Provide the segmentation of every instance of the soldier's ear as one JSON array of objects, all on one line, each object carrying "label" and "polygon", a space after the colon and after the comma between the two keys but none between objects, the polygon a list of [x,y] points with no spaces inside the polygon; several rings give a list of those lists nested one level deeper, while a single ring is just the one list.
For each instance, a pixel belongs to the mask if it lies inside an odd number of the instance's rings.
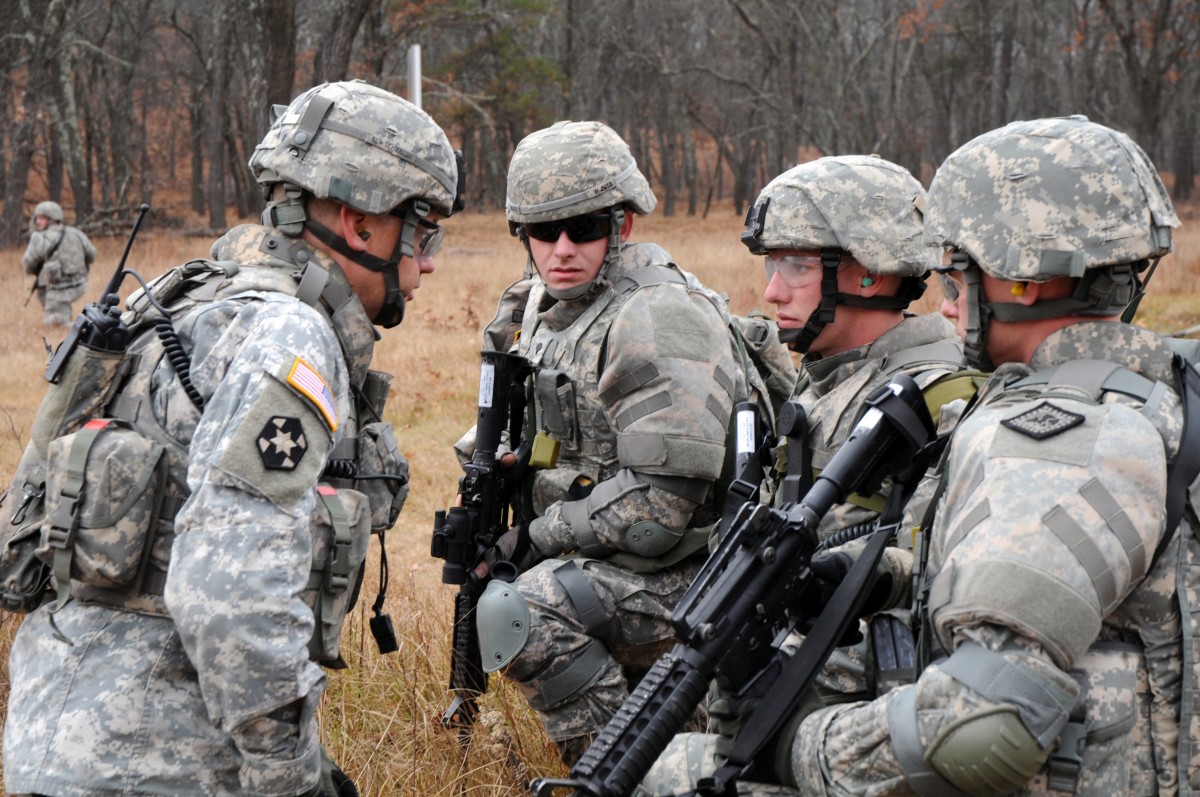
[{"label": "soldier's ear", "polygon": [[338,232],[350,248],[356,251],[367,251],[367,242],[372,233],[372,219],[364,214],[352,208],[345,206],[340,206],[338,219],[340,228]]},{"label": "soldier's ear", "polygon": [[1041,287],[1040,283],[1034,282],[1014,282],[1010,292],[1015,298],[1016,303],[1026,306],[1032,305],[1037,299],[1041,292]]}]

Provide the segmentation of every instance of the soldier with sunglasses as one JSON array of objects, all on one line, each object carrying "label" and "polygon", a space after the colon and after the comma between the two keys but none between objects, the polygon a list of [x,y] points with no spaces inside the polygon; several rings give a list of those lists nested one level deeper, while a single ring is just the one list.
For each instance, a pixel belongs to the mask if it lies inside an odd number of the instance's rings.
[{"label": "soldier with sunglasses", "polygon": [[[623,139],[599,122],[562,122],[527,136],[517,147],[508,173],[507,212],[510,228],[528,252],[527,278],[510,287],[489,330],[488,343],[501,346],[516,335],[515,350],[535,364],[531,387],[534,410],[523,434],[536,442],[526,489],[528,522],[504,536],[479,572],[503,558],[522,571],[511,586],[494,580],[480,600],[477,617],[484,662],[518,683],[568,763],[574,762],[621,704],[638,677],[673,641],[670,613],[706,556],[708,536],[717,518],[712,506],[714,480],[721,474],[729,416],[736,396],[747,389],[732,349],[725,302],[673,263],[668,253],[653,243],[629,243],[635,215],[651,213],[657,202]],[[516,622],[524,632],[499,638],[493,630],[513,628]]]}]

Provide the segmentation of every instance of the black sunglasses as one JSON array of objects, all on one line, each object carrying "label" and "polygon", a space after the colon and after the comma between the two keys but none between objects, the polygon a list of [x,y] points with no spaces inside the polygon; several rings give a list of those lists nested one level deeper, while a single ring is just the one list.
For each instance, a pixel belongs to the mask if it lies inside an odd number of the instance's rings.
[{"label": "black sunglasses", "polygon": [[545,222],[524,223],[524,228],[527,235],[536,240],[550,243],[557,242],[562,232],[566,232],[569,239],[576,244],[592,242],[608,236],[611,231],[611,215],[606,214],[587,214]]}]

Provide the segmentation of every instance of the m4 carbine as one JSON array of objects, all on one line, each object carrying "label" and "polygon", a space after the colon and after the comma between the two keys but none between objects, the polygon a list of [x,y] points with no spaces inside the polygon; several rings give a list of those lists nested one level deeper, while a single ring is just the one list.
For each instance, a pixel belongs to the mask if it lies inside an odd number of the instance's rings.
[{"label": "m4 carbine", "polygon": [[[475,610],[487,580],[478,578],[473,571],[496,541],[519,519],[518,499],[520,485],[527,469],[528,446],[522,445],[521,433],[526,403],[525,380],[532,370],[530,362],[516,355],[487,350],[482,355],[475,447],[472,459],[464,464],[459,486],[460,505],[435,512],[431,554],[444,560],[442,582],[460,586],[455,601],[450,678],[453,699],[442,718],[443,724],[467,734],[477,717],[477,698],[487,691],[489,674],[482,670]],[[502,466],[497,457],[506,430],[517,461],[513,466]]]},{"label": "m4 carbine", "polygon": [[[808,564],[818,546],[817,527],[824,514],[852,493],[873,494],[888,475],[894,478],[891,501],[883,519],[896,518],[924,470],[936,434],[920,389],[910,377],[898,375],[867,397],[867,410],[840,449],[798,502],[778,511],[750,501],[742,505],[725,536],[673,613],[673,623],[680,641],[654,665],[564,780],[540,779],[530,783],[531,792],[543,797],[569,787],[577,797],[624,797],[630,794],[703,700],[714,677],[723,689],[737,695],[771,695],[746,708],[727,763],[699,787],[701,793],[716,795],[736,794],[736,779],[750,766],[754,757],[785,724],[828,657],[857,617],[872,584],[876,564],[894,528],[882,525],[824,607],[809,606],[816,582]],[[777,640],[817,616],[799,649],[791,657],[778,650]]]}]

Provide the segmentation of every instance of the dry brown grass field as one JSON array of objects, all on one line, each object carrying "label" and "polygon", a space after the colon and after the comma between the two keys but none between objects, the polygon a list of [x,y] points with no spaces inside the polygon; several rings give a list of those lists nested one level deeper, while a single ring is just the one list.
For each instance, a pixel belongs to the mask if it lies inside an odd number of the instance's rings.
[{"label": "dry brown grass field", "polygon": [[[371,600],[362,600],[344,646],[351,669],[331,673],[322,716],[324,742],[337,762],[356,779],[364,796],[417,795],[520,795],[531,776],[564,774],[554,750],[521,695],[495,678],[483,704],[485,716],[465,749],[438,721],[447,703],[446,683],[453,588],[440,584],[440,563],[429,556],[432,515],[453,500],[458,471],[450,446],[474,420],[481,328],[490,320],[500,291],[521,273],[525,257],[499,213],[468,213],[447,223],[450,235],[433,274],[426,277],[401,327],[385,332],[374,367],[397,374],[386,417],[393,423],[412,472],[411,496],[397,526],[386,535],[391,575],[387,607],[402,644],[398,653],[379,657],[365,627]],[[19,248],[0,252],[0,484],[7,485],[24,446],[45,385],[42,376],[48,347],[58,344],[63,332],[43,329],[36,299],[24,305],[30,279],[21,274]],[[735,313],[762,307],[763,269],[738,242],[741,216],[727,210],[704,219],[651,217],[636,220],[633,239],[660,243],[707,284],[728,293]],[[1200,235],[1193,208],[1185,208],[1175,254],[1164,261],[1142,306],[1139,322],[1157,331],[1171,332],[1200,323]],[[149,228],[140,235],[126,265],[148,279],[172,265],[207,253],[209,239]],[[124,239],[99,239],[99,262],[93,269],[88,300],[96,299],[123,251]],[[20,617],[0,613],[0,701],[7,697],[7,648]],[[364,596],[374,595],[379,560],[373,546]],[[934,286],[917,309],[936,310],[939,294]],[[135,286],[129,279],[121,291],[126,297]]]}]

